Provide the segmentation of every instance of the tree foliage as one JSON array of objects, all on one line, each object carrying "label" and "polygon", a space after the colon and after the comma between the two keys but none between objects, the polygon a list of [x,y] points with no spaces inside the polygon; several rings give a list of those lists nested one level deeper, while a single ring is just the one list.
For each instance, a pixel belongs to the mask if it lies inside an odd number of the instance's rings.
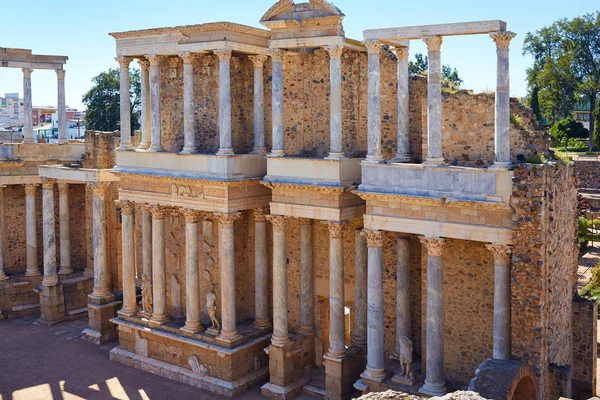
[{"label": "tree foliage", "polygon": [[[427,75],[428,69],[428,57],[418,52],[415,56],[415,61],[409,61],[409,73],[414,74]],[[464,82],[460,77],[456,68],[453,68],[448,65],[442,65],[442,79],[447,82],[457,87],[458,87]]]},{"label": "tree foliage", "polygon": [[[101,131],[114,131],[120,129],[120,84],[119,69],[110,69],[100,74],[92,79],[94,85],[83,97],[83,103],[87,106],[86,115],[86,125],[87,129]],[[131,70],[130,75],[131,120],[132,135],[134,130],[140,129],[141,99],[141,87],[140,74],[139,70]]]},{"label": "tree foliage", "polygon": [[[532,34],[528,33],[525,39],[523,53],[531,55],[534,59],[533,66],[527,70],[527,77],[530,90],[538,88],[538,96],[541,113],[550,123],[554,123],[572,113],[575,103],[581,99],[589,100],[591,104],[591,109],[595,111],[597,101],[600,96],[600,11],[570,20],[562,19]],[[596,113],[595,117],[590,120],[589,147],[593,146],[592,137],[596,123],[594,119],[600,118]]]},{"label": "tree foliage", "polygon": [[581,123],[576,121],[569,117],[559,121],[552,126],[549,131],[550,135],[558,142],[562,144],[569,141],[567,139],[584,139],[589,137],[589,132]]}]

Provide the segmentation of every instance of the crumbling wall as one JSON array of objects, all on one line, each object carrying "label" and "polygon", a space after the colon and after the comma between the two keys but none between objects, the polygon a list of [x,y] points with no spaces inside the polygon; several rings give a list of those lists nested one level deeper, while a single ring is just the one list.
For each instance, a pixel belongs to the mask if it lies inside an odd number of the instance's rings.
[{"label": "crumbling wall", "polygon": [[578,180],[578,187],[581,189],[600,189],[600,161],[582,160],[578,160],[573,162]]},{"label": "crumbling wall", "polygon": [[85,153],[82,160],[82,164],[83,168],[96,169],[109,169],[114,167],[116,163],[116,158],[115,149],[120,138],[119,132],[107,132],[85,131]]}]

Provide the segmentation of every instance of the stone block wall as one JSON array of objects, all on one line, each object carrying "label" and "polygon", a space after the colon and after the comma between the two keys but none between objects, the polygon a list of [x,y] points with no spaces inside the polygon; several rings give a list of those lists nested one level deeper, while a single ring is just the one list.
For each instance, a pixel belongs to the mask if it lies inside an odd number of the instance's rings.
[{"label": "stone block wall", "polygon": [[590,300],[577,296],[573,300],[573,314],[572,318],[573,328],[573,338],[572,393],[574,399],[587,399],[596,395],[597,367],[596,363],[597,357],[597,304],[595,300]]},{"label": "stone block wall", "polygon": [[600,161],[577,160],[573,162],[578,180],[578,185],[579,189],[600,189]]},{"label": "stone block wall", "polygon": [[106,169],[113,168],[116,163],[116,158],[115,149],[120,141],[119,132],[109,132],[87,131],[85,133],[85,152],[82,162],[83,168],[100,169]]}]

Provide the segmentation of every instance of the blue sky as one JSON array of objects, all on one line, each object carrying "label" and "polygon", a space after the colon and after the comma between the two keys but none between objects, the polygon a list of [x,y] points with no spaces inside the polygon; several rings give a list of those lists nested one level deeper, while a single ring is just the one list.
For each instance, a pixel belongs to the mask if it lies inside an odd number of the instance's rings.
[{"label": "blue sky", "polygon": [[[111,67],[116,68],[114,38],[107,36],[109,32],[220,21],[230,21],[260,27],[258,20],[276,0],[95,0],[63,0],[50,3],[39,0],[3,2],[0,29],[3,35],[0,47],[28,48],[39,54],[67,55],[69,60],[66,66],[66,100],[70,107],[82,108],[81,96],[91,87],[91,77]],[[522,56],[522,46],[525,35],[564,17],[570,18],[592,12],[600,8],[598,0],[467,0],[444,1],[438,0],[416,1],[384,0],[335,0],[334,2],[346,15],[344,22],[346,36],[360,40],[364,29],[497,19],[507,21],[508,29],[518,34],[511,44],[511,93],[514,97],[526,95],[525,69],[531,64],[530,58]],[[464,81],[463,87],[480,91],[495,90],[495,45],[488,35],[445,38],[442,48],[442,62],[458,69]],[[56,106],[56,75],[54,71],[35,71],[32,78],[34,105]],[[9,91],[22,93],[22,74],[20,70],[0,68],[0,96]],[[411,43],[411,60],[416,52],[425,52],[425,45],[418,40]]]}]

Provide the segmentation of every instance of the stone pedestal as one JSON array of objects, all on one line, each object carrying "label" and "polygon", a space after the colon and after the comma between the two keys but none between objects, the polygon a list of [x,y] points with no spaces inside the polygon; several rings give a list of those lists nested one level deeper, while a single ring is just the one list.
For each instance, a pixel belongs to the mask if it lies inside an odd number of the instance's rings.
[{"label": "stone pedestal", "polygon": [[113,293],[101,298],[97,298],[92,295],[88,296],[88,304],[89,328],[83,331],[84,337],[89,341],[96,344],[103,344],[117,339],[118,335],[116,325],[110,320],[117,315],[117,311],[121,304],[120,300],[115,302]]},{"label": "stone pedestal", "polygon": [[41,285],[40,302],[40,317],[38,321],[41,325],[50,326],[65,320],[65,306],[64,301],[63,286],[59,284],[51,286]]},{"label": "stone pedestal", "polygon": [[344,357],[340,359],[324,356],[324,362],[326,374],[326,394],[325,398],[328,400],[344,400],[349,399],[354,382],[358,379],[365,365],[364,352],[363,348],[353,346],[348,348]]}]

